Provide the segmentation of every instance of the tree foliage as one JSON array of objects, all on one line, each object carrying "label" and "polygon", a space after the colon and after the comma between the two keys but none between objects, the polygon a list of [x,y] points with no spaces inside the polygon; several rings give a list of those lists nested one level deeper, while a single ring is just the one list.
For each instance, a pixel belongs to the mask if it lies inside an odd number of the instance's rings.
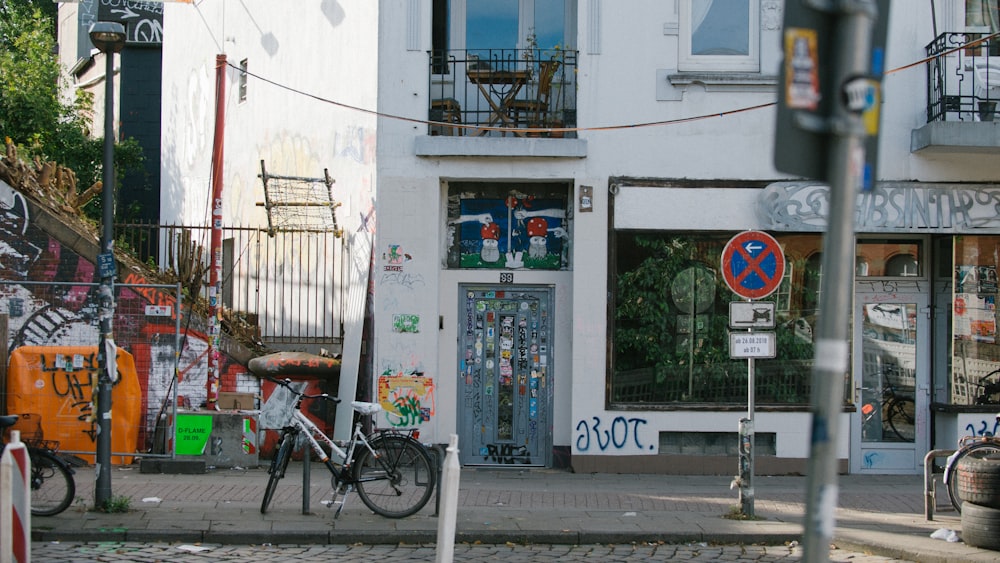
[{"label": "tree foliage", "polygon": [[[93,119],[93,95],[81,89],[71,96],[64,96],[68,86],[57,55],[56,15],[58,5],[48,0],[0,0],[0,138],[10,138],[18,148],[18,153],[25,159],[38,158],[43,161],[54,161],[74,171],[81,187],[87,187],[102,178],[103,137],[93,137],[90,130]],[[115,160],[119,180],[126,171],[141,166],[141,148],[133,139],[116,145]],[[100,216],[99,202],[86,208],[88,215],[96,218]]]}]

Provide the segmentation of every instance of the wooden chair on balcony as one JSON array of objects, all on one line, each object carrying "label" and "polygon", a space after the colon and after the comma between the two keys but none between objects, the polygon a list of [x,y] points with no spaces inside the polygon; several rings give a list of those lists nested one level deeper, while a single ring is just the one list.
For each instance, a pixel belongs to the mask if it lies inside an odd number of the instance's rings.
[{"label": "wooden chair on balcony", "polygon": [[542,61],[539,65],[539,74],[535,96],[523,99],[512,100],[508,105],[508,111],[512,121],[519,125],[523,124],[529,127],[545,127],[551,125],[551,120],[549,115],[550,107],[550,97],[553,80],[561,63],[553,59],[546,61]]},{"label": "wooden chair on balcony", "polygon": [[[430,106],[430,121],[451,124],[461,124],[462,120],[461,107],[459,102],[453,98],[432,99]],[[432,124],[430,128],[430,135],[439,135],[458,136],[463,135],[464,129],[461,127],[454,127],[447,125]]]}]

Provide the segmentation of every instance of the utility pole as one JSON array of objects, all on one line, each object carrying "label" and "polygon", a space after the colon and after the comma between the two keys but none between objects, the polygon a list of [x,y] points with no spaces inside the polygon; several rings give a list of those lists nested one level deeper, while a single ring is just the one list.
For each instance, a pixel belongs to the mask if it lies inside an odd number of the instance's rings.
[{"label": "utility pole", "polygon": [[[823,247],[821,292],[812,371],[810,451],[807,468],[807,499],[803,539],[803,562],[827,562],[836,524],[839,462],[837,451],[845,388],[850,376],[850,322],[852,317],[856,199],[861,189],[871,189],[875,179],[875,160],[866,158],[866,145],[878,132],[866,130],[863,112],[879,110],[879,80],[884,62],[884,39],[889,0],[788,0],[783,33],[784,56],[775,148],[775,165],[779,170],[826,181],[829,185],[829,213]],[[883,23],[873,49],[873,37],[879,17]]]}]

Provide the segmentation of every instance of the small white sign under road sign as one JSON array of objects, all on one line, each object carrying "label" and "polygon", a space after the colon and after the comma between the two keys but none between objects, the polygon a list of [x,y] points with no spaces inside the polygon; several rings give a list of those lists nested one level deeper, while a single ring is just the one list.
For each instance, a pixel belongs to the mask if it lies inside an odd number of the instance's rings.
[{"label": "small white sign under road sign", "polygon": [[775,332],[730,332],[730,358],[735,359],[762,358],[774,358],[776,346]]},{"label": "small white sign under road sign", "polygon": [[761,328],[773,329],[775,326],[775,302],[769,302],[732,301],[730,304],[730,327],[738,329]]}]

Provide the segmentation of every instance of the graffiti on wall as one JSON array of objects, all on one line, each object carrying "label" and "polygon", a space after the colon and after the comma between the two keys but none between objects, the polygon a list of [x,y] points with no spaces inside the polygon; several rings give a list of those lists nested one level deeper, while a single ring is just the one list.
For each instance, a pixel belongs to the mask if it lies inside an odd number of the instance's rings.
[{"label": "graffiti on wall", "polygon": [[413,427],[429,421],[435,414],[435,388],[433,378],[420,375],[391,374],[388,370],[378,377],[378,391],[377,400],[386,412],[386,419],[393,427]]},{"label": "graffiti on wall", "polygon": [[595,416],[589,420],[581,419],[576,426],[577,435],[576,442],[576,449],[580,452],[587,452],[593,449],[603,452],[611,449],[617,451],[632,449],[638,453],[655,450],[656,445],[652,443],[646,444],[641,434],[642,428],[649,422],[642,418],[617,416],[609,423],[605,422],[602,418]]},{"label": "graffiti on wall", "polygon": [[[7,405],[9,412],[39,414],[44,440],[58,441],[61,449],[68,451],[96,451],[95,386],[98,376],[97,346],[23,346],[11,352],[8,374]],[[141,412],[140,389],[134,361],[132,355],[120,349],[117,355],[118,377],[111,388],[115,415],[112,419],[112,450],[118,452],[136,452]]]},{"label": "graffiti on wall", "polygon": [[[12,351],[26,346],[95,345],[99,339],[97,320],[97,289],[94,285],[95,265],[34,224],[24,197],[4,182],[0,182],[0,280],[0,312],[8,315],[8,338]],[[196,331],[187,331],[178,357],[175,319],[178,310],[175,295],[157,288],[125,286],[117,285],[117,304],[112,325],[116,346],[133,357],[143,412],[139,441],[152,437],[143,434],[154,427],[160,410],[172,399],[175,376],[178,382],[177,392],[193,407],[205,401],[207,369],[207,337]],[[223,392],[256,388],[256,379],[249,375],[245,367],[224,354],[221,367]],[[129,272],[122,277],[125,284],[151,285],[150,281],[139,273]],[[148,305],[170,309],[171,316],[146,315]],[[75,391],[83,393],[86,379],[81,379]],[[67,385],[71,385],[77,373],[67,378]],[[45,283],[19,284],[27,280]]]}]

